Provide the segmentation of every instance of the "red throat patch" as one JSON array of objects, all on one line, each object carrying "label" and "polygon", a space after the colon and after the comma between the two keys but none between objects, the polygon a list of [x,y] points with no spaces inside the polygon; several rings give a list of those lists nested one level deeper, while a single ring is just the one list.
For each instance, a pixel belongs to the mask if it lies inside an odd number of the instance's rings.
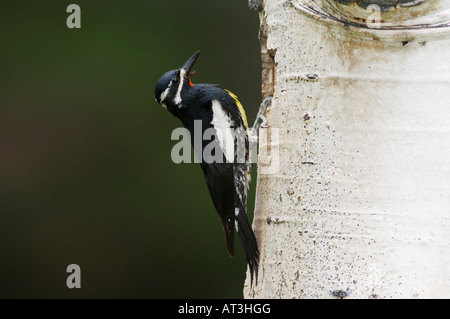
[{"label": "red throat patch", "polygon": [[192,87],[194,87],[194,85],[191,81],[190,76],[188,77],[189,83],[189,85]]}]

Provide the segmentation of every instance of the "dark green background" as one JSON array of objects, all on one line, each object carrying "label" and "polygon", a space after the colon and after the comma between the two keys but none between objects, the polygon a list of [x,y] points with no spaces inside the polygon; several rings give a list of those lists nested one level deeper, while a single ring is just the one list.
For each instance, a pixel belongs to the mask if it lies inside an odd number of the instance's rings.
[{"label": "dark green background", "polygon": [[[200,167],[196,164],[174,164],[169,154],[176,141],[170,141],[171,131],[181,124],[153,100],[154,84],[164,72],[181,66],[196,49],[201,50],[193,82],[218,83],[236,93],[247,110],[249,122],[253,122],[260,99],[260,61],[258,35],[259,15],[249,9],[246,0],[204,1],[49,1],[8,1],[0,6],[0,298],[241,298],[246,265],[240,246],[234,259],[228,256],[221,224],[210,199]],[[71,2],[81,6],[81,29],[68,29],[66,8]],[[66,267],[73,262],[81,267],[81,289],[68,289]],[[254,182],[250,196],[249,212],[253,211]]]}]

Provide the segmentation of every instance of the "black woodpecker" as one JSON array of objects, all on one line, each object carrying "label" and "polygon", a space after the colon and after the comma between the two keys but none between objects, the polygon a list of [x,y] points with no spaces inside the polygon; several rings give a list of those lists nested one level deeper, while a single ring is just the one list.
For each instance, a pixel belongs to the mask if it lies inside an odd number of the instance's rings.
[{"label": "black woodpecker", "polygon": [[[181,121],[184,126],[190,133],[192,145],[197,156],[201,160],[200,165],[203,171],[207,186],[215,208],[221,219],[229,255],[234,257],[234,234],[236,230],[245,253],[251,276],[251,284],[255,275],[257,283],[259,255],[258,245],[250,223],[247,216],[247,192],[250,175],[249,145],[248,126],[245,111],[235,95],[215,84],[195,84],[191,82],[192,69],[199,55],[197,50],[182,67],[165,73],[158,81],[155,88],[155,100]],[[201,137],[210,136],[210,140],[203,138],[201,148],[196,147],[194,140],[194,129],[201,129]]]}]

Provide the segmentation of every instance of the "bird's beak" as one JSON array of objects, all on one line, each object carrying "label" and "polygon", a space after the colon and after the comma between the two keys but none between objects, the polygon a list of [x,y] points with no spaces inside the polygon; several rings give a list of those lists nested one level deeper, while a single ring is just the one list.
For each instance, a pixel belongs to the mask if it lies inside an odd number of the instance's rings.
[{"label": "bird's beak", "polygon": [[182,67],[183,68],[180,68],[184,70],[186,75],[189,75],[192,70],[193,67],[200,53],[199,49],[198,51],[193,54],[186,62]]}]

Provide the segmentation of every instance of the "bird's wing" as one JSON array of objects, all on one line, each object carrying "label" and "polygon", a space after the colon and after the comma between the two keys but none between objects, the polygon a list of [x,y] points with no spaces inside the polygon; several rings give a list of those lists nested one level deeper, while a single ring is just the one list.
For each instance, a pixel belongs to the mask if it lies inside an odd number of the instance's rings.
[{"label": "bird's wing", "polygon": [[235,192],[233,171],[233,167],[231,163],[214,163],[210,164],[201,164],[209,192],[216,210],[220,216],[226,240],[228,252],[233,258],[234,254],[234,242],[235,220]]}]

